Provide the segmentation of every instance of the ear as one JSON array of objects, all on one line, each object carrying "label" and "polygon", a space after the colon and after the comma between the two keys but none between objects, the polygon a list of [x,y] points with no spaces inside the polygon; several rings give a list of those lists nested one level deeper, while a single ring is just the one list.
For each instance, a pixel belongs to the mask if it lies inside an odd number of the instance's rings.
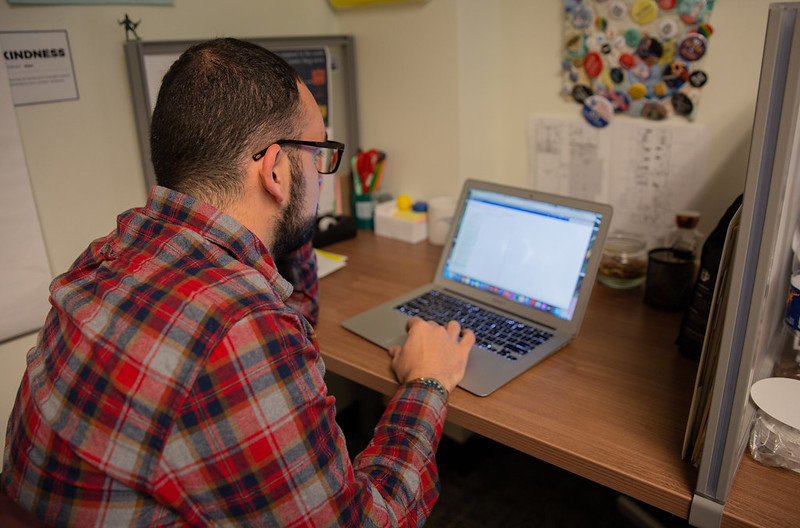
[{"label": "ear", "polygon": [[264,155],[259,161],[259,181],[263,189],[279,204],[283,203],[286,197],[288,186],[286,185],[289,181],[289,169],[288,158],[279,145],[273,144],[267,150]]}]

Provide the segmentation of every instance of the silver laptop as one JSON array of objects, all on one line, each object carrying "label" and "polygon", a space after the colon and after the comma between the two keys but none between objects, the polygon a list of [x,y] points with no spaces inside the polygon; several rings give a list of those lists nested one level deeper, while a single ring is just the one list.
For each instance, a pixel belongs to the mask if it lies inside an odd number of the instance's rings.
[{"label": "silver laptop", "polygon": [[345,321],[342,327],[386,349],[405,342],[407,318],[414,315],[443,323],[451,319],[458,319],[464,327],[473,330],[479,338],[471,352],[464,377],[459,386],[479,396],[486,396],[564,346],[577,335],[588,303],[612,214],[612,206],[469,179],[464,185],[433,282]]}]

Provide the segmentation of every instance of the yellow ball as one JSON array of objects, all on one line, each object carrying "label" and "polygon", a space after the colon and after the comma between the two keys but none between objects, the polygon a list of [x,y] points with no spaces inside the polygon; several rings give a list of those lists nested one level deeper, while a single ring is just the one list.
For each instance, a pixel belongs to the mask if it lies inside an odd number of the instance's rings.
[{"label": "yellow ball", "polygon": [[412,202],[411,198],[407,195],[403,194],[397,198],[397,204],[398,210],[403,211],[409,211],[412,206]]}]

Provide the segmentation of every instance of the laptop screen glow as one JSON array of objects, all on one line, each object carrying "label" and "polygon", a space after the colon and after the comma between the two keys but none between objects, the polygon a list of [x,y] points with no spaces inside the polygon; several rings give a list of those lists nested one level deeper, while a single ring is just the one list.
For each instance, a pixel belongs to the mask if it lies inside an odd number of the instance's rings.
[{"label": "laptop screen glow", "polygon": [[516,197],[484,190],[471,190],[466,199],[464,213],[453,240],[453,245],[443,270],[444,277],[534,308],[566,320],[572,319],[602,215],[598,213]]}]

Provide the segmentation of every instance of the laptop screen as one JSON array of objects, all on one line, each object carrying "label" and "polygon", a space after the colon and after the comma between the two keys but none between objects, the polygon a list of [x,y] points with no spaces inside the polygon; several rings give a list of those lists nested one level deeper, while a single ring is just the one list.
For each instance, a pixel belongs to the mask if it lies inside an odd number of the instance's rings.
[{"label": "laptop screen", "polygon": [[464,204],[464,209],[442,272],[444,278],[488,292],[553,315],[565,320],[572,320],[590,256],[601,224],[602,214],[480,189],[471,189]]}]

